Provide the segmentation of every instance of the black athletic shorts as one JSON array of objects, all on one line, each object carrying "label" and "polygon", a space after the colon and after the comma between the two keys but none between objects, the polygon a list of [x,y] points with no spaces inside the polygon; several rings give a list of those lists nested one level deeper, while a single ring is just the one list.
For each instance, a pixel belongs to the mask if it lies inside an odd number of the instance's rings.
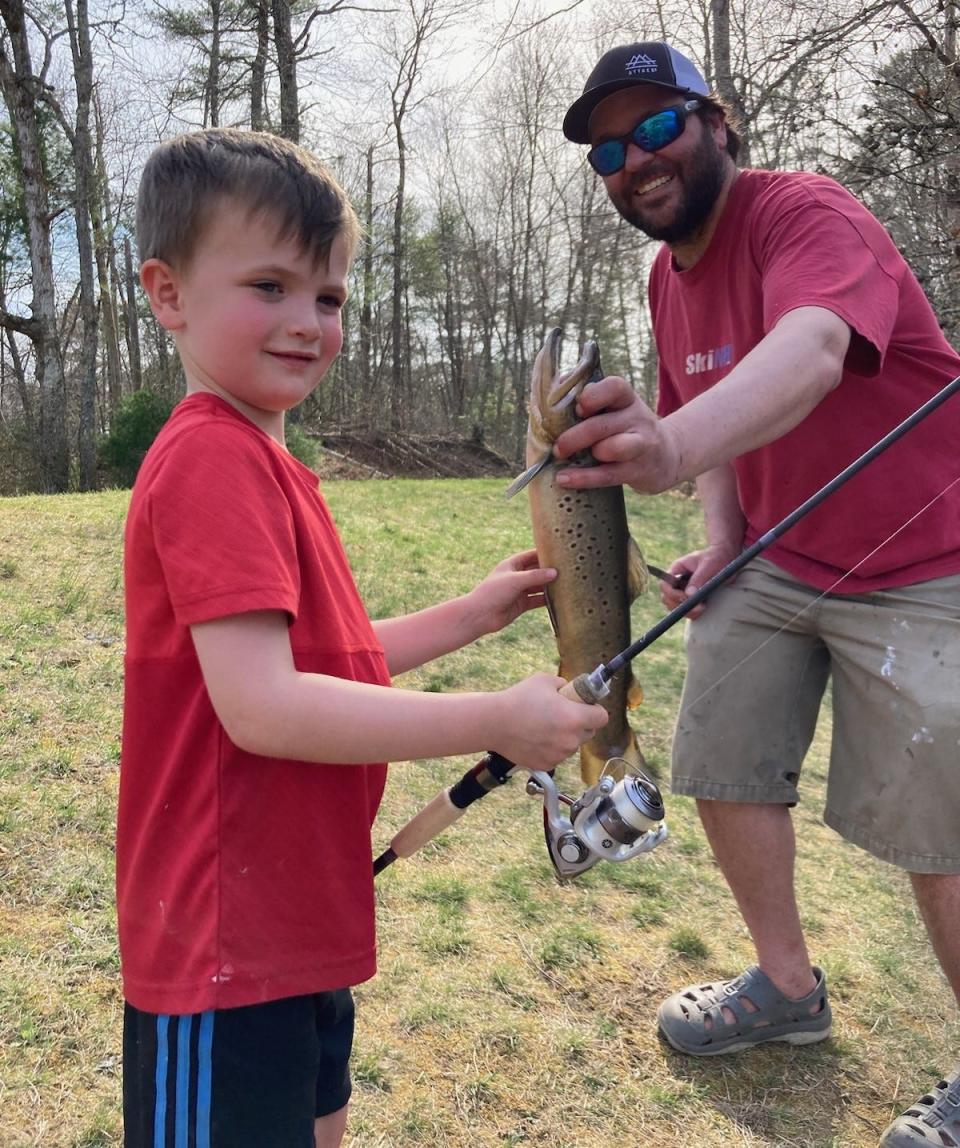
[{"label": "black athletic shorts", "polygon": [[348,1064],[353,1040],[354,1006],[349,988],[249,1006],[189,1015],[155,1015],[125,1005],[123,1051],[124,1148],[314,1148],[314,1119],[341,1109],[350,1100],[351,1084]]}]

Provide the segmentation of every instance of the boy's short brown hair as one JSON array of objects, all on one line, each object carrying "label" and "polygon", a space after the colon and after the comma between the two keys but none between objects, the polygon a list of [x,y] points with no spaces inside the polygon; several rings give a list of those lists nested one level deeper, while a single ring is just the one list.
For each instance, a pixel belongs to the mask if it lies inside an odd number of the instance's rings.
[{"label": "boy's short brown hair", "polygon": [[141,177],[137,208],[137,236],[140,261],[155,258],[181,268],[189,265],[200,239],[220,201],[227,198],[247,208],[252,215],[265,214],[278,220],[280,237],[295,240],[316,263],[327,262],[333,241],[343,235],[352,255],[360,230],[356,214],[336,179],[309,151],[283,138],[261,132],[214,128],[180,135],[159,145],[148,159]]}]

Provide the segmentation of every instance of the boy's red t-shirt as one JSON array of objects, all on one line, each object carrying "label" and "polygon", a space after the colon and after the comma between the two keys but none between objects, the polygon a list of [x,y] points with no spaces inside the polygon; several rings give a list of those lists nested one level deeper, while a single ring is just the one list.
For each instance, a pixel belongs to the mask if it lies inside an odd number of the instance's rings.
[{"label": "boy's red t-shirt", "polygon": [[[828,308],[847,322],[853,333],[841,383],[794,429],[776,441],[734,459],[739,498],[748,523],[744,546],[752,544],[960,373],[960,356],[948,343],[919,284],[881,223],[837,182],[815,174],[745,170],[738,173],[719,224],[702,259],[689,270],[677,270],[666,246],[659,251],[650,276],[649,295],[660,364],[658,413],[667,415],[726,376],[790,309],[809,306]],[[836,588],[843,593],[861,592],[918,582],[960,572],[960,487],[956,445],[960,438],[960,396],[955,396],[857,474],[765,551],[765,556],[795,577],[819,589],[829,589],[855,565],[857,569]]]},{"label": "boy's red t-shirt", "polygon": [[125,531],[126,676],[117,845],[118,922],[125,997],[141,1011],[176,1014],[245,1005],[357,984],[375,973],[375,921],[370,828],[385,785],[386,766],[318,764],[253,756],[233,746],[212,709],[188,628],[196,623],[259,609],[286,612],[297,669],[389,686],[385,657],[360,598],[337,532],[313,474],[224,401],[205,393],[182,400],[147,455],[134,488]]}]

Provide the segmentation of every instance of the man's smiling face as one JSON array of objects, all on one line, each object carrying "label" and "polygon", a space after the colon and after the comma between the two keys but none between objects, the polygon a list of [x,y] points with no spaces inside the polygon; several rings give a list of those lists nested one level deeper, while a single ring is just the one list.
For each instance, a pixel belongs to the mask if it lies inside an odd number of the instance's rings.
[{"label": "man's smiling face", "polygon": [[[657,152],[646,152],[633,143],[627,145],[624,168],[603,178],[609,197],[624,219],[651,237],[671,244],[689,241],[699,233],[710,216],[722,190],[730,162],[725,150],[725,126],[693,113],[688,116],[681,136]],[[683,96],[653,85],[641,85],[618,91],[599,103],[589,122],[591,145],[629,133],[640,120],[666,108],[682,104]]]}]

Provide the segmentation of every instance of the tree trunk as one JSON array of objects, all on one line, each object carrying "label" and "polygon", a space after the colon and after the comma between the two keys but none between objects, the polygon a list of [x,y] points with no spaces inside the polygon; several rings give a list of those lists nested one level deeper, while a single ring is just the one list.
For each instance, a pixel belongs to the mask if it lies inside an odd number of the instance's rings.
[{"label": "tree trunk", "polygon": [[362,291],[359,320],[359,381],[362,392],[368,395],[367,406],[371,402],[373,377],[371,348],[372,304],[374,289],[373,213],[374,181],[374,145],[369,145],[366,155],[366,178],[363,215],[365,237],[362,265]]},{"label": "tree trunk", "polygon": [[65,415],[65,386],[57,325],[47,185],[42,165],[40,135],[35,94],[38,81],[33,72],[22,0],[0,0],[0,13],[7,31],[12,58],[7,53],[7,45],[0,44],[0,81],[20,156],[33,287],[32,317],[26,321],[4,312],[2,325],[27,335],[34,347],[36,379],[40,390],[38,460],[39,484],[44,493],[67,491],[69,479],[69,455]]},{"label": "tree trunk", "polygon": [[91,228],[91,203],[95,200],[93,147],[90,127],[93,81],[93,67],[86,0],[63,0],[72,53],[77,104],[71,142],[76,181],[74,211],[78,259],[81,342],[78,360],[79,422],[79,485],[81,490],[93,490],[96,484],[96,465],[97,359],[98,323],[94,281],[94,255]]},{"label": "tree trunk", "polygon": [[207,75],[204,94],[204,100],[206,107],[205,126],[220,127],[220,116],[221,96],[220,92],[221,22],[222,9],[220,0],[209,0],[211,20],[211,34]]},{"label": "tree trunk", "polygon": [[269,11],[267,0],[253,0],[252,6],[256,17],[256,52],[251,71],[250,89],[251,129],[255,131],[265,131],[266,122],[264,101],[266,68],[269,51],[269,40],[270,34]]},{"label": "tree trunk", "polygon": [[403,351],[404,347],[403,328],[404,270],[403,231],[403,213],[405,197],[406,157],[401,117],[395,117],[395,126],[398,160],[398,172],[393,221],[393,257],[391,326],[392,360],[390,405],[392,426],[397,429],[402,425],[401,414],[403,407]]},{"label": "tree trunk", "polygon": [[122,380],[115,286],[117,276],[114,264],[107,177],[103,155],[104,130],[98,104],[95,98],[94,105],[97,140],[96,149],[96,178],[92,187],[89,201],[95,253],[106,377],[107,407],[111,414],[119,404],[122,393]]},{"label": "tree trunk", "polygon": [[140,390],[143,384],[141,358],[138,305],[136,288],[138,280],[134,268],[131,242],[128,234],[124,239],[124,251],[126,310],[126,330],[130,377],[130,386],[132,390]]},{"label": "tree trunk", "polygon": [[750,145],[747,118],[741,95],[734,80],[731,61],[730,24],[730,0],[709,0],[712,20],[714,88],[731,109],[742,126],[740,151],[738,161],[743,166],[750,166]]},{"label": "tree trunk", "polygon": [[291,14],[289,0],[271,0],[274,22],[274,32],[280,90],[280,135],[294,142],[300,142],[300,129],[296,57],[291,26]]}]

